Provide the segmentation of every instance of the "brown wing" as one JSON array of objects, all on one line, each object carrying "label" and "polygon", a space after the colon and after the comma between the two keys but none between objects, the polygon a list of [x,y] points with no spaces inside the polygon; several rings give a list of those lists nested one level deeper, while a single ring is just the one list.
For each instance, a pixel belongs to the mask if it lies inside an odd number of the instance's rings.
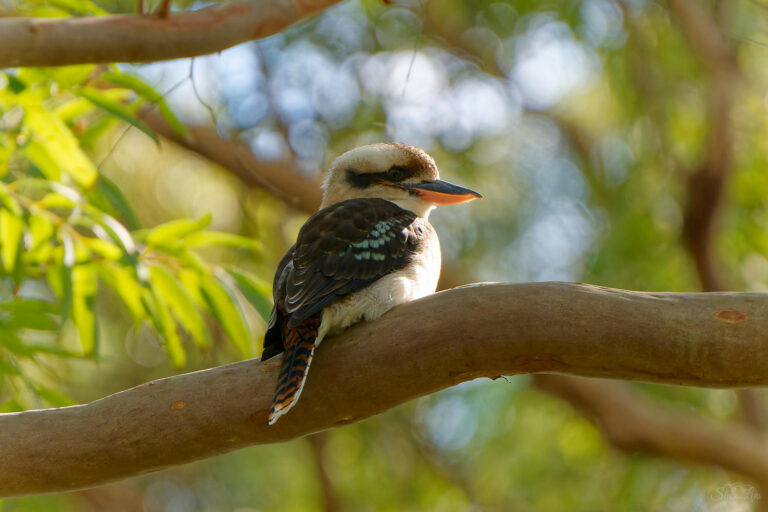
[{"label": "brown wing", "polygon": [[413,213],[383,199],[368,198],[343,201],[322,210],[311,217],[301,229],[295,245],[284,258],[275,279],[274,299],[276,305],[265,340],[264,360],[280,352],[282,348],[277,346],[281,321],[287,321],[290,328],[321,312],[325,307],[345,296],[360,290],[385,275],[405,267],[425,234],[426,224]]},{"label": "brown wing", "polygon": [[316,214],[304,225],[299,234],[292,259],[292,268],[286,276],[285,309],[291,315],[290,324],[295,325],[342,297],[359,290],[385,275],[402,268],[408,263],[420,240],[421,231],[416,225],[417,215],[390,202],[380,199],[353,199],[336,204]]}]

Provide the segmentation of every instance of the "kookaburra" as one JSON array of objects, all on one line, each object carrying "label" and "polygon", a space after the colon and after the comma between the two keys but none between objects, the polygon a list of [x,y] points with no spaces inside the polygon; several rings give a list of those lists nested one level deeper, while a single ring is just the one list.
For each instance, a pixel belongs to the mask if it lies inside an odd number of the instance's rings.
[{"label": "kookaburra", "polygon": [[439,243],[436,232],[427,219],[430,212],[436,205],[456,204],[482,197],[478,193],[440,180],[436,164],[430,156],[418,148],[394,143],[380,143],[356,148],[340,156],[333,162],[323,183],[323,199],[319,210],[301,228],[296,241],[279,263],[274,280],[274,305],[264,341],[262,361],[284,352],[269,418],[270,425],[291,408],[300,396],[315,349],[327,335],[336,334],[360,320],[375,320],[396,305],[433,293],[437,286],[441,263]]}]

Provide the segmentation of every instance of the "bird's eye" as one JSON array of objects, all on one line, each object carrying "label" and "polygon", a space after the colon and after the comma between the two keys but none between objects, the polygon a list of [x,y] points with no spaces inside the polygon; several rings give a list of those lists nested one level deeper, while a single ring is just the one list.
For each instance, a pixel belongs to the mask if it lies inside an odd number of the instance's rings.
[{"label": "bird's eye", "polygon": [[388,170],[386,174],[386,178],[391,181],[401,181],[407,177],[406,171],[402,167],[394,166]]}]

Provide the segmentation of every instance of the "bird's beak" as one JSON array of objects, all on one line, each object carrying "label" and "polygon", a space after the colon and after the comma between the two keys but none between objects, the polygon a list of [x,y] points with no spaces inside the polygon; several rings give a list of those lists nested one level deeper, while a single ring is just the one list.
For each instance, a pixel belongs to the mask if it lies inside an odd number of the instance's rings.
[{"label": "bird's beak", "polygon": [[435,180],[427,182],[414,184],[404,184],[403,187],[416,193],[424,201],[438,205],[445,205],[458,204],[482,197],[482,195],[474,191],[440,180]]}]

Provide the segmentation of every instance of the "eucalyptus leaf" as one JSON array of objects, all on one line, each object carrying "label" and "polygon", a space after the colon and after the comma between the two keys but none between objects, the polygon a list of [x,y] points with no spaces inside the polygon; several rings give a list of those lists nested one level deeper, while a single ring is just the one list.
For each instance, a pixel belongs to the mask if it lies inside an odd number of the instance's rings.
[{"label": "eucalyptus leaf", "polygon": [[200,280],[200,288],[202,295],[210,310],[221,324],[229,337],[244,357],[253,357],[254,350],[250,333],[244,319],[244,315],[238,303],[236,296],[219,280],[206,276]]},{"label": "eucalyptus leaf", "polygon": [[137,76],[122,72],[116,71],[102,74],[101,78],[106,81],[120,86],[132,89],[143,98],[151,102],[156,104],[160,113],[172,129],[181,135],[186,135],[188,129],[177,117],[166,101],[163,95],[150,85]]},{"label": "eucalyptus leaf", "polygon": [[94,309],[96,292],[98,287],[97,274],[97,268],[94,264],[76,265],[72,270],[72,318],[79,332],[81,344],[84,355],[88,356],[95,355],[98,350],[98,327]]},{"label": "eucalyptus leaf", "polygon": [[271,286],[259,280],[255,277],[251,276],[232,268],[228,268],[227,272],[233,277],[238,288],[245,298],[253,305],[265,322],[268,322],[271,314],[272,306]]},{"label": "eucalyptus leaf", "polygon": [[59,117],[41,107],[27,107],[24,122],[25,127],[29,132],[29,143],[25,146],[24,151],[30,159],[49,179],[59,180],[63,173],[70,175],[76,182],[85,187],[91,186],[98,176],[98,172],[89,158],[85,155],[73,133]]},{"label": "eucalyptus leaf", "polygon": [[150,271],[150,281],[154,288],[156,294],[161,296],[170,308],[174,316],[200,347],[205,348],[210,347],[210,338],[201,314],[197,309],[189,294],[182,287],[174,276],[166,269],[160,266],[151,266]]},{"label": "eucalyptus leaf", "polygon": [[206,214],[197,220],[187,219],[174,220],[160,225],[150,230],[146,236],[146,243],[151,246],[168,247],[174,247],[179,245],[180,240],[191,234],[202,230],[210,224],[212,218],[210,214]]},{"label": "eucalyptus leaf", "polygon": [[163,336],[168,353],[174,366],[180,368],[186,365],[186,354],[177,330],[177,327],[164,296],[155,290],[151,295],[157,317],[157,325],[159,331]]},{"label": "eucalyptus leaf", "polygon": [[155,143],[159,145],[159,139],[152,129],[137,117],[133,111],[118,101],[115,101],[106,94],[99,90],[91,87],[84,87],[75,91],[78,95],[87,99],[95,105],[112,115],[128,123],[141,131],[150,137]]},{"label": "eucalyptus leaf", "polygon": [[15,269],[21,247],[21,242],[24,229],[24,224],[22,219],[5,209],[0,209],[0,249],[0,254],[2,257],[3,268],[7,274],[12,274]]}]

